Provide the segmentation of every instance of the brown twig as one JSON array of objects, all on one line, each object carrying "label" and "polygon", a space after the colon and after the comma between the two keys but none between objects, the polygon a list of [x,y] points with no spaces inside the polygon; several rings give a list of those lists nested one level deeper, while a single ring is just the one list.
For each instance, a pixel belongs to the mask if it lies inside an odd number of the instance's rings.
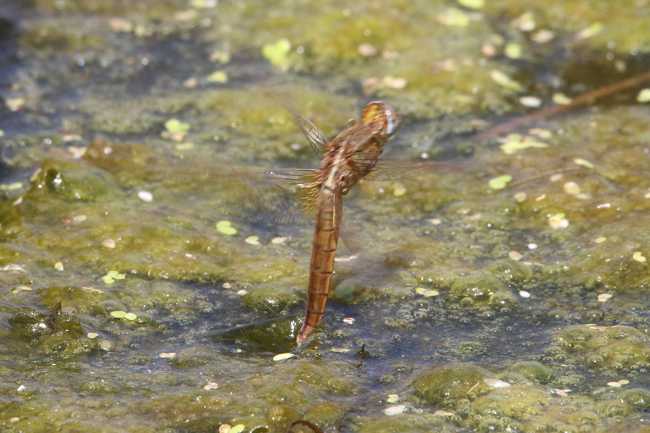
[{"label": "brown twig", "polygon": [[524,127],[538,120],[554,116],[577,108],[591,103],[596,100],[627,89],[637,86],[646,81],[650,80],[650,71],[643,73],[617,83],[603,87],[590,92],[585,93],[573,99],[571,103],[566,105],[562,105],[556,104],[529,115],[517,118],[511,121],[490,128],[475,135],[472,140],[479,141],[499,135],[507,133],[518,128]]}]

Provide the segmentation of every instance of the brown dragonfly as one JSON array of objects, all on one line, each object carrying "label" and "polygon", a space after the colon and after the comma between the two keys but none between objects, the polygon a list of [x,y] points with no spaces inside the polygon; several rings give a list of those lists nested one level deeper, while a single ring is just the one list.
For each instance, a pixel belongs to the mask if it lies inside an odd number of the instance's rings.
[{"label": "brown dragonfly", "polygon": [[339,236],[342,217],[342,196],[373,171],[382,152],[384,144],[400,128],[401,116],[398,110],[386,103],[376,100],[366,105],[362,113],[360,124],[351,119],[350,126],[330,141],[308,119],[296,114],[295,119],[312,146],[322,154],[322,161],[319,168],[312,173],[301,176],[301,188],[308,190],[306,202],[315,212],[315,225],[312,255],[310,265],[307,304],[304,322],[297,336],[298,345],[311,334],[322,319],[325,309]]}]

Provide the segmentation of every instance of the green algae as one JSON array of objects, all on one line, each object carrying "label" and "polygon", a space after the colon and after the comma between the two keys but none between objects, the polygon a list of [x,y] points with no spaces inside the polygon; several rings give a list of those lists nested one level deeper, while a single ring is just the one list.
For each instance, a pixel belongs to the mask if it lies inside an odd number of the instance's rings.
[{"label": "green algae", "polygon": [[[3,99],[25,98],[26,103],[2,122],[2,156],[11,160],[7,185],[20,181],[24,188],[0,191],[0,320],[6,320],[1,354],[3,431],[215,431],[223,424],[244,425],[244,431],[286,431],[294,420],[307,419],[324,428],[358,431],[614,431],[644,431],[637,418],[647,409],[646,264],[637,258],[648,255],[644,215],[648,209],[647,110],[634,106],[608,105],[544,122],[551,135],[546,148],[528,147],[508,156],[496,148],[503,142],[460,143],[451,151],[444,140],[485,127],[483,118],[520,110],[517,90],[501,86],[490,77],[495,69],[513,78],[549,101],[553,92],[525,68],[569,40],[577,52],[614,53],[605,66],[647,52],[645,2],[611,11],[610,3],[552,2],[541,9],[534,3],[489,2],[478,12],[462,11],[466,27],[446,27],[440,20],[449,5],[427,2],[277,4],[222,2],[212,9],[176,2],[46,2],[19,2],[35,16],[20,16],[20,32],[1,34],[21,48],[16,58],[29,59],[3,89]],[[438,172],[435,166],[422,176],[399,179],[404,195],[393,196],[393,182],[360,184],[343,219],[359,235],[364,263],[337,262],[331,301],[315,339],[282,364],[272,362],[273,354],[294,351],[311,245],[309,230],[263,227],[254,221],[259,203],[248,203],[250,189],[265,190],[252,175],[243,189],[229,179],[241,162],[316,168],[318,162],[273,88],[286,81],[292,106],[333,137],[367,98],[382,98],[400,106],[407,122],[386,152],[404,157],[473,156],[479,166]],[[184,138],[195,145],[182,149],[162,133],[171,117],[191,125]],[[263,56],[263,46],[285,38],[292,44],[277,69]],[[487,43],[501,53],[510,43],[521,46],[520,64],[478,52]],[[192,88],[187,78],[207,76],[217,69],[228,75],[228,83],[210,83],[201,77]],[[398,394],[406,413],[387,415],[386,395]],[[500,191],[489,190],[487,181],[506,172],[514,179]],[[231,220],[241,233],[225,237],[214,229],[219,220]],[[556,37],[541,45],[534,38],[539,29],[552,29]],[[548,216],[563,213],[570,226],[551,228]],[[228,54],[229,61],[217,66],[208,57],[216,49]],[[503,379],[512,386],[492,390],[485,378]],[[60,300],[66,313],[52,319],[47,311]],[[115,310],[136,314],[135,321],[110,318]],[[436,298],[415,295],[419,286],[438,290]],[[60,82],[82,91],[66,100]],[[101,279],[111,271],[125,276],[109,285]],[[562,87],[566,78],[559,70],[548,73]],[[91,143],[80,160],[74,147]],[[568,194],[568,182],[579,186],[580,194]],[[593,163],[572,172],[580,158]],[[151,192],[151,203],[138,198],[141,191]],[[246,244],[248,236],[258,236],[260,245]],[[628,377],[630,385],[607,386]],[[581,70],[568,60],[561,68]],[[537,27],[526,31],[516,19]],[[183,66],[172,72],[166,61]]]}]

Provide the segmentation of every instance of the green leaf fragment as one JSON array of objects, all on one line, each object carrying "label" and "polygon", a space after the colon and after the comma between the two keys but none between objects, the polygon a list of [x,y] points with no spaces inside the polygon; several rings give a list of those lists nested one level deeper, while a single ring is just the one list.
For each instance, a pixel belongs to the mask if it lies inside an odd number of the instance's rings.
[{"label": "green leaf fragment", "polygon": [[245,428],[246,427],[242,424],[238,424],[234,426],[229,430],[229,433],[242,433]]},{"label": "green leaf fragment", "polygon": [[206,80],[209,82],[223,83],[227,83],[228,81],[228,77],[225,71],[216,71],[207,77]]},{"label": "green leaf fragment", "polygon": [[423,288],[420,287],[415,289],[416,293],[425,297],[434,297],[439,295],[439,291],[434,289],[435,290],[430,290]]},{"label": "green leaf fragment", "polygon": [[64,270],[64,266],[63,266],[62,262],[57,262],[56,264],[55,262],[54,268],[57,270],[62,271]]},{"label": "green leaf fragment", "polygon": [[520,136],[514,137],[518,134],[512,134],[508,137],[508,141],[499,147],[507,154],[513,154],[515,151],[530,148],[546,148],[549,146],[545,143],[531,140],[527,140],[521,141]]},{"label": "green leaf fragment", "polygon": [[483,0],[458,0],[459,4],[468,8],[475,9],[479,9],[485,6],[485,1]]},{"label": "green leaf fragment", "polygon": [[589,168],[594,168],[595,166],[594,164],[584,159],[578,158],[577,158],[573,160],[575,164],[583,166]]},{"label": "green leaf fragment", "polygon": [[444,12],[438,15],[438,21],[444,25],[451,26],[464,27],[469,25],[469,19],[468,15],[464,12],[458,9],[453,8],[449,8]]},{"label": "green leaf fragment", "polygon": [[216,228],[220,233],[228,235],[233,235],[237,234],[238,231],[233,227],[230,221],[220,221],[216,224]]},{"label": "green leaf fragment", "polygon": [[523,86],[518,82],[512,79],[504,73],[498,70],[492,70],[490,73],[491,78],[500,85],[507,88],[517,91],[523,90]]},{"label": "green leaf fragment", "polygon": [[136,319],[137,315],[133,313],[128,313],[124,311],[114,311],[110,313],[112,317],[117,318],[121,318],[132,321]]},{"label": "green leaf fragment", "polygon": [[183,142],[185,143],[180,143],[176,145],[176,149],[179,150],[189,150],[194,148],[195,147],[194,143],[190,142]]},{"label": "green leaf fragment", "polygon": [[103,282],[108,285],[114,283],[116,279],[117,280],[121,280],[125,279],[125,274],[121,274],[116,271],[112,270],[114,271],[109,271],[106,275],[102,277]]},{"label": "green leaf fragment", "polygon": [[287,61],[287,55],[291,48],[291,44],[288,39],[283,38],[274,43],[264,44],[262,51],[263,56],[272,64],[276,66],[284,66]]},{"label": "green leaf fragment", "polygon": [[512,59],[517,59],[521,58],[522,54],[522,46],[516,43],[508,43],[506,46],[504,51],[506,56]]},{"label": "green leaf fragment", "polygon": [[245,241],[247,244],[254,245],[260,245],[259,238],[258,236],[249,236],[249,237],[245,239]]},{"label": "green leaf fragment", "polygon": [[172,118],[165,123],[165,127],[169,133],[185,133],[190,129],[191,125],[187,123],[184,123],[178,120],[179,119]]},{"label": "green leaf fragment", "polygon": [[572,103],[572,99],[566,96],[565,94],[561,93],[557,93],[552,96],[552,98],[553,102],[559,105],[569,105]]},{"label": "green leaf fragment", "polygon": [[0,185],[0,190],[5,191],[10,191],[19,189],[23,187],[23,184],[20,182],[14,182],[16,183],[6,184]]},{"label": "green leaf fragment", "polygon": [[577,34],[577,39],[584,39],[589,38],[596,35],[602,31],[604,27],[602,23],[598,22],[596,22],[590,26],[585,29],[584,29]]},{"label": "green leaf fragment", "polygon": [[512,180],[512,176],[508,175],[504,175],[491,179],[488,183],[489,187],[493,189],[504,189],[508,183]]},{"label": "green leaf fragment", "polygon": [[640,91],[637,97],[637,101],[641,103],[650,102],[650,88],[645,88]]}]

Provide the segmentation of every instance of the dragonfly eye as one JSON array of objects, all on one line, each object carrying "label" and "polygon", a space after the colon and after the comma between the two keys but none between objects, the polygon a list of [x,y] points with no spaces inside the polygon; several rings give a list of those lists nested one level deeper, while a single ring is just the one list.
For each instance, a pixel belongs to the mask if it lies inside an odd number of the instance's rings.
[{"label": "dragonfly eye", "polygon": [[362,115],[362,120],[364,124],[368,124],[372,122],[376,122],[378,127],[380,136],[385,139],[390,138],[399,128],[401,123],[402,117],[399,111],[390,105],[379,101],[372,101],[364,109]]}]

